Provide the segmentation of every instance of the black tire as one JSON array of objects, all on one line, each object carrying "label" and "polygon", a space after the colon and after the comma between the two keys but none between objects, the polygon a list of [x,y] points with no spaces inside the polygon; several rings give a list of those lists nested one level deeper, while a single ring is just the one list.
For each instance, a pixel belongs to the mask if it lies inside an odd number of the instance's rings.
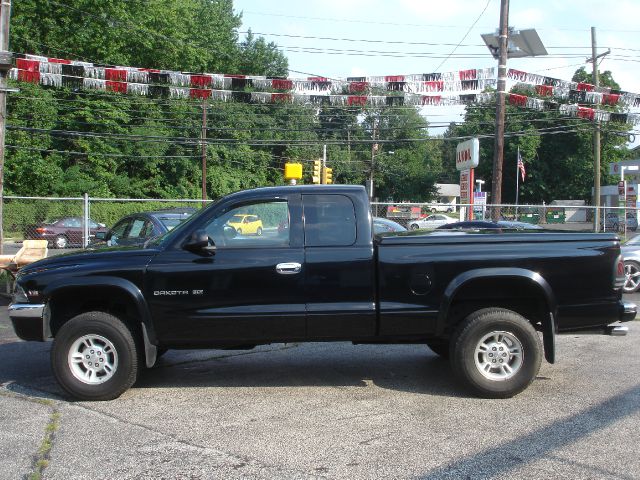
[{"label": "black tire", "polygon": [[63,249],[68,247],[68,240],[66,236],[62,235],[59,235],[54,239],[53,244],[53,248]]},{"label": "black tire", "polygon": [[260,227],[258,227],[256,231],[257,236],[261,236],[263,232],[262,228]]},{"label": "black tire", "polygon": [[236,229],[236,233],[237,235],[241,235],[242,233],[242,232],[241,228],[237,228],[239,229]]},{"label": "black tire", "polygon": [[433,339],[426,342],[426,343],[430,350],[442,358],[447,359],[450,357],[450,344],[447,340]]},{"label": "black tire", "polygon": [[420,228],[418,224],[410,224],[409,227],[410,230],[414,230],[414,231],[419,229]]},{"label": "black tire", "polygon": [[628,260],[624,262],[625,282],[623,288],[623,293],[632,293],[637,291],[640,287],[640,266],[637,262]]},{"label": "black tire", "polygon": [[[138,371],[138,349],[131,331],[119,318],[103,312],[94,311],[80,314],[65,323],[56,334],[51,351],[51,360],[54,376],[63,389],[75,398],[82,400],[111,400],[118,397],[136,382]],[[72,361],[73,351],[76,358]],[[81,381],[80,376],[86,379]],[[109,364],[112,368],[108,369]]]},{"label": "black tire", "polygon": [[460,380],[472,391],[480,397],[489,398],[509,398],[525,390],[535,378],[539,370],[542,356],[542,347],[537,333],[531,324],[522,316],[510,310],[499,308],[489,308],[476,311],[467,317],[459,326],[451,349],[453,370]]}]

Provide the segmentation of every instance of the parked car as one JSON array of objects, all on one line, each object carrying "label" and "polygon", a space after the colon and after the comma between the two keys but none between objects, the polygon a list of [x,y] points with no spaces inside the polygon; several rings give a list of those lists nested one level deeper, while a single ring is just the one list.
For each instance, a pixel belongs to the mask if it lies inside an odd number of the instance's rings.
[{"label": "parked car", "polygon": [[456,219],[450,217],[446,215],[440,214],[433,214],[421,219],[415,220],[411,220],[408,224],[409,230],[428,229],[434,229],[444,224],[456,222]]},{"label": "parked car", "polygon": [[638,291],[640,288],[640,236],[635,236],[621,246],[621,252],[624,258],[625,278],[625,283],[622,290],[626,293],[632,293]]},{"label": "parked car", "polygon": [[444,224],[436,228],[439,230],[444,230],[467,229],[500,229],[501,227],[496,223],[491,221],[479,220],[474,220],[470,221],[462,221]]},{"label": "parked car", "polygon": [[496,223],[502,228],[508,229],[525,230],[544,230],[544,228],[538,224],[534,224],[526,222],[509,220],[501,220]]},{"label": "parked car", "polygon": [[96,240],[91,246],[128,246],[141,245],[149,239],[166,233],[182,222],[197,211],[195,208],[180,208],[176,209],[171,209],[137,213],[128,215],[119,220],[110,230],[96,234]]},{"label": "parked car", "polygon": [[[47,239],[50,247],[63,249],[74,246],[82,246],[83,236],[83,217],[66,217],[50,221],[46,221],[36,225],[29,226],[24,230],[24,239]],[[106,226],[93,220],[89,219],[89,232],[90,238],[101,232],[107,232]]]},{"label": "parked car", "polygon": [[261,219],[257,215],[247,214],[236,214],[226,223],[235,229],[238,235],[250,235],[254,234],[258,236],[261,236],[263,232],[263,224]]},{"label": "parked car", "polygon": [[514,230],[544,230],[541,226],[525,222],[501,220],[497,222],[495,222],[488,220],[473,220],[469,221],[463,221],[450,223],[437,227],[438,230],[471,229]]},{"label": "parked car", "polygon": [[405,227],[394,221],[379,217],[373,217],[373,224],[374,234],[401,232],[408,231]]},{"label": "parked car", "polygon": [[455,206],[454,204],[446,203],[439,203],[435,204],[428,205],[428,209],[433,213],[438,212],[444,212],[451,213],[455,211]]},{"label": "parked car", "polygon": [[[618,231],[620,227],[620,218],[618,212],[606,212],[601,221],[601,227],[605,230]],[[627,212],[626,217],[626,223],[627,229],[632,231],[636,231],[638,227],[638,223],[635,212]]]}]

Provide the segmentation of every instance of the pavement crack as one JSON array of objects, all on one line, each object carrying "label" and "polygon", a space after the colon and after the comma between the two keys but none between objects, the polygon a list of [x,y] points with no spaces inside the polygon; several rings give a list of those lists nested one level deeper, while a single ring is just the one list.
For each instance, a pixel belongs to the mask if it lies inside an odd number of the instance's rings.
[{"label": "pavement crack", "polygon": [[59,428],[60,424],[61,415],[56,406],[52,406],[53,410],[50,415],[49,420],[45,428],[45,434],[37,453],[34,457],[34,461],[32,465],[32,470],[26,478],[29,480],[40,480],[44,471],[50,463],[50,453],[54,443],[56,433]]},{"label": "pavement crack", "polygon": [[43,405],[47,407],[51,410],[44,431],[44,436],[37,451],[34,455],[30,471],[24,477],[25,480],[40,480],[44,471],[50,462],[50,453],[55,441],[55,436],[60,424],[61,414],[55,402],[49,399],[33,397],[13,392],[7,389],[11,384],[5,383],[0,386],[0,396],[8,397],[32,403]]},{"label": "pavement crack", "polygon": [[[204,453],[213,452],[227,456],[237,462],[232,468],[238,470],[251,465],[275,470],[282,473],[291,472],[308,475],[308,472],[301,470],[288,468],[277,465],[265,463],[257,459],[218,449],[207,446],[205,446],[182,439],[173,434],[158,430],[143,424],[126,420],[119,417],[112,413],[96,410],[84,404],[78,403],[71,404],[72,405],[98,415],[102,415],[122,424],[132,426],[160,436],[166,437],[179,444],[191,448],[196,449]],[[318,478],[317,473],[314,477]]]}]

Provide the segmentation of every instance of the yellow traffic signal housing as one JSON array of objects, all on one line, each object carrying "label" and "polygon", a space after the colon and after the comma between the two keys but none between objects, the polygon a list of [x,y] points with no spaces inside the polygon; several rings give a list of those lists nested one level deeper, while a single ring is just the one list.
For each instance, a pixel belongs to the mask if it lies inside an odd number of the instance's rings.
[{"label": "yellow traffic signal housing", "polygon": [[324,167],[322,171],[322,183],[325,184],[331,184],[333,183],[332,174],[332,168]]},{"label": "yellow traffic signal housing", "polygon": [[314,163],[313,168],[312,179],[312,183],[316,184],[320,184],[321,183],[321,179],[322,161],[320,160],[315,160]]},{"label": "yellow traffic signal housing", "polygon": [[302,177],[302,168],[303,170],[302,164],[298,163],[285,163],[284,174],[285,180],[300,180]]}]

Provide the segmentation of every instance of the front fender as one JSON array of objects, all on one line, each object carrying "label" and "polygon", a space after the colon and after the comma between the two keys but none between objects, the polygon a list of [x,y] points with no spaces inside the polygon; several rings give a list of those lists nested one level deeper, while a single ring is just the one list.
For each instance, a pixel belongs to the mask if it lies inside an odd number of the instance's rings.
[{"label": "front fender", "polygon": [[543,338],[545,353],[545,357],[549,363],[555,363],[555,336],[556,330],[555,319],[557,306],[554,294],[548,282],[539,274],[530,270],[519,268],[508,268],[486,268],[470,270],[460,274],[451,281],[445,290],[439,312],[437,328],[438,333],[442,334],[446,327],[451,306],[457,294],[464,286],[470,282],[483,279],[494,279],[498,278],[506,280],[522,280],[531,285],[545,300],[547,307],[547,315],[543,316],[542,325]]},{"label": "front fender", "polygon": [[62,279],[51,283],[42,291],[42,296],[46,303],[55,295],[71,289],[75,290],[92,289],[103,287],[111,288],[115,288],[126,294],[132,301],[136,308],[139,318],[142,323],[151,343],[156,344],[156,336],[147,303],[141,291],[133,282],[119,277],[105,276],[90,276],[88,277],[75,277]]}]

